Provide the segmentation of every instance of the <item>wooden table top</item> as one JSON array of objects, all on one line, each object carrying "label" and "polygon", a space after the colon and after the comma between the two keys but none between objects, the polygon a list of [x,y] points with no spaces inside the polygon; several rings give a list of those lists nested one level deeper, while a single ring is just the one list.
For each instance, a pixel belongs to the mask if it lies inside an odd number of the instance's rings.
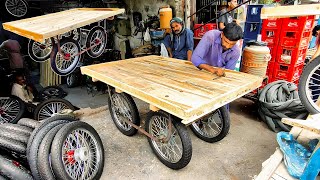
[{"label": "wooden table top", "polygon": [[246,94],[259,87],[262,82],[262,78],[257,76],[230,70],[226,70],[226,77],[219,77],[204,70],[200,70],[194,66],[191,62],[158,56],[147,56],[143,57],[117,61],[81,67],[82,74],[88,75],[97,80],[105,83],[146,102],[156,107],[182,119],[184,124],[189,124],[203,116],[224,105]]}]

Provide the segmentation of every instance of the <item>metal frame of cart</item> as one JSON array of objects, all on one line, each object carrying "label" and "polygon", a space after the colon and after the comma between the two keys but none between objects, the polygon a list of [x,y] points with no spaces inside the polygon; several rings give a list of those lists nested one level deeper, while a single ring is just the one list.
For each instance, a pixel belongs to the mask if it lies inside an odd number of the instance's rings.
[{"label": "metal frame of cart", "polygon": [[[220,118],[222,126],[216,126],[217,133],[213,136],[208,136],[208,134],[200,134],[205,131],[200,127],[208,126],[209,123],[213,124],[217,124],[215,120],[219,119],[217,112],[221,113],[223,111],[228,117],[228,111],[223,106],[232,101],[259,87],[262,82],[262,78],[248,74],[229,70],[226,70],[226,77],[218,77],[206,71],[201,71],[197,68],[193,66],[191,62],[157,56],[147,56],[136,58],[81,67],[81,73],[92,77],[94,81],[100,81],[105,83],[110,87],[108,88],[109,98],[108,103],[111,116],[117,128],[124,134],[128,136],[133,136],[138,130],[147,136],[149,143],[154,152],[161,162],[172,169],[180,169],[186,166],[190,162],[192,154],[192,149],[191,140],[189,136],[185,125],[190,125],[194,127],[198,127],[198,137],[202,138],[207,138],[208,142],[214,142],[223,139],[229,131],[230,122]],[[132,96],[150,104],[150,111],[145,122],[145,130],[140,125],[140,118],[138,110]],[[201,121],[201,126],[196,124]]]},{"label": "metal frame of cart", "polygon": [[[31,58],[38,62],[42,62],[50,58],[51,66],[52,70],[59,75],[67,75],[76,69],[77,65],[81,58],[81,55],[86,52],[90,57],[99,57],[104,52],[107,41],[107,36],[105,28],[106,24],[106,20],[112,20],[114,16],[123,13],[125,9],[111,8],[77,8],[69,10],[21,20],[9,22],[3,24],[4,29],[15,33],[30,39],[28,46],[28,52]],[[92,26],[89,25],[97,23],[96,25]]]}]

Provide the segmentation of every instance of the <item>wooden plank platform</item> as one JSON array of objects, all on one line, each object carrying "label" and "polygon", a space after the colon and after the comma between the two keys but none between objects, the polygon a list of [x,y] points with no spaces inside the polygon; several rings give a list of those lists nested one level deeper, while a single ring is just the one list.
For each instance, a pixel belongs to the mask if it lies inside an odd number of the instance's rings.
[{"label": "wooden plank platform", "polygon": [[90,24],[119,14],[124,13],[125,9],[113,8],[78,8],[59,12],[20,20],[4,23],[3,24],[3,29],[10,31],[27,38],[32,39],[39,42],[43,42],[45,39],[59,35],[70,31]]},{"label": "wooden plank platform", "polygon": [[261,19],[273,18],[292,17],[300,16],[319,15],[320,13],[320,4],[309,4],[305,5],[290,5],[286,6],[270,7],[266,7],[262,8],[261,13]]},{"label": "wooden plank platform", "polygon": [[154,107],[161,109],[182,119],[184,124],[189,124],[203,116],[259,87],[262,82],[262,78],[253,75],[229,70],[226,70],[226,77],[219,77],[204,70],[200,70],[194,66],[191,62],[157,56],[146,56],[137,58],[93,65],[81,67],[82,74],[88,75],[97,80],[101,81],[148,103]]}]

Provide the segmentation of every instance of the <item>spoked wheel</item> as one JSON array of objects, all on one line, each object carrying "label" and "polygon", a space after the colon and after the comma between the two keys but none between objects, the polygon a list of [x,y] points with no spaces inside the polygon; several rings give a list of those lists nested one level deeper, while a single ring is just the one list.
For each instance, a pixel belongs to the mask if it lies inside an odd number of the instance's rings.
[{"label": "spoked wheel", "polygon": [[60,46],[62,53],[61,55],[58,51],[58,47],[54,45],[54,52],[53,56],[51,60],[51,67],[53,71],[59,75],[63,76],[67,75],[71,73],[76,69],[77,65],[80,60],[80,54],[79,56],[80,48],[78,42],[73,39],[69,38],[64,38],[64,39],[60,41]]},{"label": "spoked wheel", "polygon": [[27,14],[28,10],[28,3],[24,0],[6,0],[5,3],[5,7],[8,13],[15,17],[20,17],[18,18],[25,16]]},{"label": "spoked wheel", "polygon": [[52,49],[53,44],[51,40],[52,39],[45,39],[45,42],[43,43],[37,42],[33,40],[30,39],[28,43],[28,53],[29,55],[34,61],[39,62],[43,62],[47,60],[49,58],[53,48]]},{"label": "spoked wheel", "polygon": [[153,151],[162,163],[168,167],[174,169],[180,169],[186,166],[190,162],[192,155],[192,147],[191,140],[188,134],[186,127],[173,117],[170,119],[168,115],[162,112],[150,112],[146,120],[146,125],[145,127],[146,131],[159,140],[158,142],[148,137],[148,141]]},{"label": "spoked wheel", "polygon": [[88,55],[93,58],[99,57],[104,51],[106,46],[106,41],[107,37],[104,28],[100,27],[101,26],[96,26],[91,29],[88,35],[86,43],[86,47],[91,49],[87,51]]},{"label": "spoked wheel", "polygon": [[108,100],[108,105],[111,116],[117,128],[124,134],[128,136],[131,136],[137,133],[137,130],[126,122],[125,119],[130,121],[134,124],[138,126],[140,125],[140,119],[138,111],[136,105],[130,95],[129,95],[125,93],[117,93],[113,91],[110,96]]},{"label": "spoked wheel", "polygon": [[34,112],[34,118],[35,120],[40,121],[56,115],[62,111],[62,110],[67,109],[75,110],[75,107],[68,101],[64,99],[54,98],[52,98],[45,101],[44,101],[38,105],[37,106]]},{"label": "spoked wheel", "polygon": [[320,94],[320,56],[318,56],[318,57],[308,64],[306,66],[304,69],[299,81],[299,91],[298,91],[300,99],[302,103],[305,107],[311,114],[315,114],[320,113],[320,98],[319,100]]},{"label": "spoked wheel", "polygon": [[228,134],[230,126],[230,121],[229,114],[227,108],[223,106],[201,119],[196,122],[191,124],[191,129],[197,137],[207,142],[213,143],[221,140]]},{"label": "spoked wheel", "polygon": [[96,131],[92,127],[86,123],[79,121],[68,124],[61,128],[55,136],[51,148],[51,163],[53,171],[58,179],[99,179],[102,173],[104,165],[104,149],[100,138]]},{"label": "spoked wheel", "polygon": [[0,97],[0,124],[5,123],[15,123],[19,120],[20,120],[24,113],[25,109],[25,105],[22,100],[14,96],[10,96],[12,97]]},{"label": "spoked wheel", "polygon": [[66,94],[64,90],[62,88],[58,86],[48,86],[46,87],[39,92],[39,97],[41,101],[42,101],[52,98],[63,98]]}]

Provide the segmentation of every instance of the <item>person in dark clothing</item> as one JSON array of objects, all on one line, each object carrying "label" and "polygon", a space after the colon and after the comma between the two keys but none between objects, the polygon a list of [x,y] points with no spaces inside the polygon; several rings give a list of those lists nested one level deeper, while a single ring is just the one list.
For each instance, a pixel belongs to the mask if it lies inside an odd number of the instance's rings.
[{"label": "person in dark clothing", "polygon": [[[219,17],[218,22],[218,24],[219,30],[223,30],[225,28],[226,24],[232,23],[233,22],[237,22],[239,24],[234,18],[234,11],[231,11],[230,10],[234,9],[237,5],[238,5],[237,0],[227,0],[227,8],[223,8],[220,12],[221,17]],[[225,12],[227,12],[229,11],[231,12],[227,13]],[[222,15],[223,14],[225,15]]]},{"label": "person in dark clothing", "polygon": [[320,55],[320,25],[316,25],[318,26],[315,26],[313,30],[312,35],[316,37],[316,51],[314,55],[312,57],[310,61],[314,60],[314,59]]}]

